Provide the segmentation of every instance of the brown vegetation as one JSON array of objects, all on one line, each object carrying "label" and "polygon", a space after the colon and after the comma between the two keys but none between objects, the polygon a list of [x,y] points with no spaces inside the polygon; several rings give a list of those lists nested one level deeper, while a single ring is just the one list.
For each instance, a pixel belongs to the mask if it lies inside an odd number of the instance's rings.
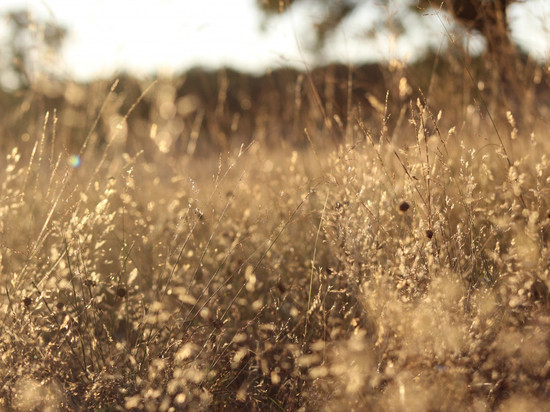
[{"label": "brown vegetation", "polygon": [[64,85],[56,94],[41,93],[38,86],[19,95],[4,93],[1,98],[0,243],[0,349],[0,408],[7,410],[272,410],[491,411],[546,410],[550,408],[550,297],[549,293],[550,163],[547,133],[550,106],[546,92],[548,72],[535,64],[526,68],[521,125],[501,102],[482,63],[451,53],[407,67],[394,61],[387,67],[330,67],[305,73],[282,69],[257,78],[227,70],[211,73],[192,71],[177,79],[160,78],[154,83],[123,76],[113,89],[108,82]]}]

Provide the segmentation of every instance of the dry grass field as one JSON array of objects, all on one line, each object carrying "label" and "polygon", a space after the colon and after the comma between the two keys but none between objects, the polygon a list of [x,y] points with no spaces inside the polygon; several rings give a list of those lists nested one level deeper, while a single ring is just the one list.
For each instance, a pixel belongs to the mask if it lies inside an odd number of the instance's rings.
[{"label": "dry grass field", "polygon": [[[0,184],[0,411],[118,410],[185,411],[207,410],[440,411],[550,411],[550,105],[540,89],[549,86],[546,68],[530,65],[516,107],[507,107],[489,81],[447,56],[448,69],[416,71],[390,64],[384,73],[389,94],[365,93],[346,107],[347,120],[332,114],[330,95],[322,95],[292,127],[299,132],[292,140],[265,138],[283,121],[269,111],[270,100],[252,101],[251,134],[239,140],[235,117],[223,120],[226,97],[221,86],[215,110],[222,125],[174,94],[176,80],[164,79],[145,87],[97,82],[87,87],[67,84],[54,104],[35,89],[3,101]],[[305,73],[299,86],[315,97],[316,90]],[[301,110],[298,93],[285,103],[290,112]],[[206,128],[213,149],[197,137]],[[227,124],[237,138],[221,134]],[[342,90],[354,88],[351,75]]]}]

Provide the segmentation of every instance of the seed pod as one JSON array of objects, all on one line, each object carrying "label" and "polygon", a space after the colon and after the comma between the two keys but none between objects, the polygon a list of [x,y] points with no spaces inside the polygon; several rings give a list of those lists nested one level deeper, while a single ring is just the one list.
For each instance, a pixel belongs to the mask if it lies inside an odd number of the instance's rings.
[{"label": "seed pod", "polygon": [[221,329],[223,326],[223,321],[220,319],[216,318],[211,321],[212,326],[217,329]]},{"label": "seed pod", "polygon": [[399,205],[399,210],[404,213],[407,212],[410,207],[410,204],[408,202],[404,201]]}]

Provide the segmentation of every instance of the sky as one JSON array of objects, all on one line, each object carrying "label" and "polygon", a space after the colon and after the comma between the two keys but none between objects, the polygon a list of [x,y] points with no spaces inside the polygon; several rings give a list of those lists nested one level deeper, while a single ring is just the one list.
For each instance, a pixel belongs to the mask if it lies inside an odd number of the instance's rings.
[{"label": "sky", "polygon": [[[288,65],[299,66],[314,64],[320,57],[312,54],[307,46],[313,39],[312,24],[320,19],[323,11],[312,1],[291,9],[291,13],[266,20],[255,4],[254,0],[0,0],[0,13],[10,10],[28,9],[37,19],[47,17],[70,31],[58,64],[61,74],[80,80],[87,80],[97,77],[108,77],[125,70],[137,74],[147,74],[159,72],[178,72],[194,66],[218,67],[224,65],[252,72],[262,72],[268,68]],[[366,40],[365,33],[372,21],[387,18],[388,13],[400,13],[399,0],[387,1],[375,0],[358,9],[328,42],[321,59],[350,63],[394,58],[409,59],[429,45],[437,46],[445,40],[445,20],[433,15],[406,15],[405,24],[412,28],[407,36],[396,39],[389,33],[381,31],[372,39]],[[531,0],[527,3],[514,5],[509,9],[514,37],[538,59],[546,60],[550,53],[550,3],[546,0]],[[6,32],[6,23],[0,20],[0,39]]]}]

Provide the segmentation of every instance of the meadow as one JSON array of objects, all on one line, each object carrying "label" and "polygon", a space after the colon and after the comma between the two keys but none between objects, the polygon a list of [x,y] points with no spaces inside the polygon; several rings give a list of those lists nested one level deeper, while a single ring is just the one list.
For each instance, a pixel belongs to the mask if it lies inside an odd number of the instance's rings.
[{"label": "meadow", "polygon": [[[342,75],[302,73],[269,90],[289,90],[286,95],[251,97],[250,88],[235,88],[223,70],[214,79],[212,109],[204,108],[193,94],[177,95],[182,78],[100,81],[88,85],[62,84],[54,91],[37,88],[2,97],[0,195],[0,410],[123,410],[173,411],[180,410],[529,411],[550,410],[550,165],[548,68],[525,63],[523,92],[509,108],[493,75],[486,76],[483,60],[458,60],[450,53],[411,67],[393,61],[381,69],[383,88],[361,83],[359,74],[346,67]],[[235,95],[238,106],[231,113],[227,106]]]}]

